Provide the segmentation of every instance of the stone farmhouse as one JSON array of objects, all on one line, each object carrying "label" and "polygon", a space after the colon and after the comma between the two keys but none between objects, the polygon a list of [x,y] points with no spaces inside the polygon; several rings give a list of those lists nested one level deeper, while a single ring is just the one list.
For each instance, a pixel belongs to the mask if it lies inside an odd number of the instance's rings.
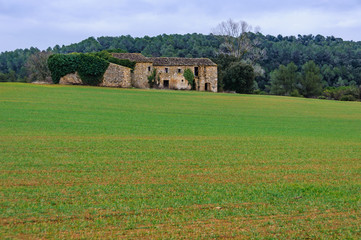
[{"label": "stone farmhouse", "polygon": [[[159,87],[166,89],[192,89],[183,75],[186,69],[190,69],[193,73],[195,77],[195,86],[197,91],[204,91],[217,92],[217,65],[209,59],[203,58],[176,58],[166,57],[148,58],[139,53],[112,53],[113,57],[120,59],[127,59],[136,63],[133,72],[130,68],[110,63],[109,67],[104,74],[103,81],[100,86],[119,87],[124,87],[149,88],[148,77],[152,74],[154,69],[156,70],[156,79],[159,80]],[[81,84],[81,81],[77,74],[69,74],[60,79],[60,84]]]}]

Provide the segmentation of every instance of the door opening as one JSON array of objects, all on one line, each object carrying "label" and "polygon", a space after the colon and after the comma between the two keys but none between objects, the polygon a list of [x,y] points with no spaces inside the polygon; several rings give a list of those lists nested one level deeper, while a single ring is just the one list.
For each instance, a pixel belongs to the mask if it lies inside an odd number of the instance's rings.
[{"label": "door opening", "polygon": [[210,91],[210,83],[205,83],[205,91]]},{"label": "door opening", "polygon": [[169,80],[163,80],[163,87],[165,88],[169,88]]}]

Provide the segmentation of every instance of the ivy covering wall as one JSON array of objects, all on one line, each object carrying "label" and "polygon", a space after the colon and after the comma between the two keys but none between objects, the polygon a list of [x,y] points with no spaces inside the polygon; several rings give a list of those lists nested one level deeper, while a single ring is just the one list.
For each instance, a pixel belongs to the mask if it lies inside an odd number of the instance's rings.
[{"label": "ivy covering wall", "polygon": [[110,63],[112,63],[128,67],[134,69],[136,63],[128,60],[121,60],[114,57],[107,51],[101,51],[103,52],[91,53],[84,53],[58,54],[54,54],[49,57],[48,62],[48,66],[51,73],[52,80],[55,84],[59,84],[60,78],[68,74],[78,72],[78,73],[84,85],[91,85],[95,86],[100,84],[102,80],[104,74]]}]

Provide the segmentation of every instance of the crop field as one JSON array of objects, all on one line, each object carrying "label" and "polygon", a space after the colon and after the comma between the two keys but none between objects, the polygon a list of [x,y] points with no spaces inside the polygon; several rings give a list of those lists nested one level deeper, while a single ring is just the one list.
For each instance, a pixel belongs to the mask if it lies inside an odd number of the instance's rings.
[{"label": "crop field", "polygon": [[91,238],[160,239],[198,239],[221,238],[283,239],[287,238],[336,239],[361,239],[361,103],[284,97],[197,92],[104,88],[77,86],[39,85],[13,83],[0,83],[0,239],[87,239]]}]

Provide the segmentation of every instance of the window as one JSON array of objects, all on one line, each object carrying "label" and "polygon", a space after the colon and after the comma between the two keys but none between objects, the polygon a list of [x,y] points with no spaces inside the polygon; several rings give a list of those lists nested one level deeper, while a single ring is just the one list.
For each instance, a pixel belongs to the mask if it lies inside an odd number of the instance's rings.
[{"label": "window", "polygon": [[181,73],[181,69],[179,67],[178,72],[179,73]]},{"label": "window", "polygon": [[151,71],[151,67],[149,65],[148,67],[148,71]]},{"label": "window", "polygon": [[195,67],[194,70],[194,74],[197,78],[199,74],[198,70],[199,72],[198,67]]},{"label": "window", "polygon": [[167,68],[165,68],[165,73],[168,73],[169,71],[169,69]]}]

